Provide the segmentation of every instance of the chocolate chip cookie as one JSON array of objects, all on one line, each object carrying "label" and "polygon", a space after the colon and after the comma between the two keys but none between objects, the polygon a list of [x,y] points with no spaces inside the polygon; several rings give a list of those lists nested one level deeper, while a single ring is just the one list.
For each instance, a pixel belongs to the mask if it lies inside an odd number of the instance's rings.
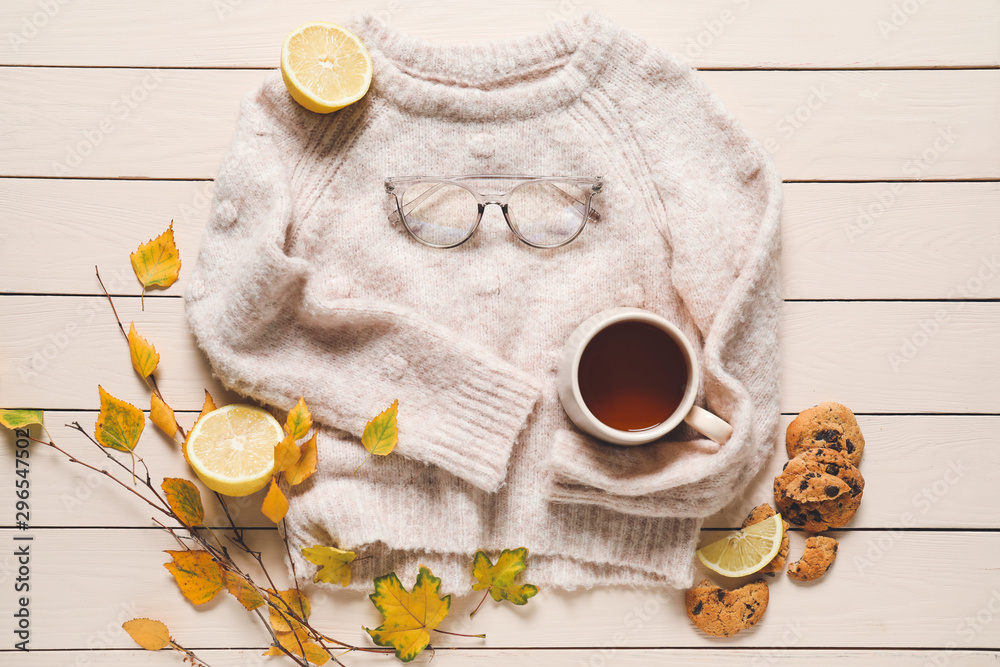
[{"label": "chocolate chip cookie", "polygon": [[[762,569],[759,572],[773,577],[776,573],[781,571],[786,563],[789,547],[789,541],[787,532],[789,528],[788,522],[783,520],[783,533],[779,550],[776,556]],[[754,508],[748,516],[743,522],[741,529],[758,523],[775,515],[775,512],[769,504],[765,503]]]},{"label": "chocolate chip cookie", "polygon": [[864,480],[860,473],[846,458],[836,451],[826,448],[816,448],[803,451],[784,465],[782,473],[774,479],[774,493],[776,506],[785,519],[809,532],[816,533],[843,526],[851,520],[860,504],[864,486]]},{"label": "chocolate chip cookie", "polygon": [[823,536],[814,536],[807,539],[803,554],[800,560],[790,564],[788,570],[788,576],[803,581],[812,581],[818,579],[824,575],[835,560],[838,548],[838,543],[835,539]]},{"label": "chocolate chip cookie", "polygon": [[851,410],[840,404],[832,402],[825,402],[801,412],[789,425],[786,431],[786,448],[789,458],[793,458],[803,451],[819,447],[831,449],[841,453],[855,468],[859,465],[865,442],[855,417]]},{"label": "chocolate chip cookie", "polygon": [[755,581],[737,589],[729,591],[713,584],[706,578],[685,593],[685,603],[688,616],[697,627],[708,634],[719,637],[729,637],[755,625],[762,617],[769,601],[769,591],[766,582],[762,580]]}]

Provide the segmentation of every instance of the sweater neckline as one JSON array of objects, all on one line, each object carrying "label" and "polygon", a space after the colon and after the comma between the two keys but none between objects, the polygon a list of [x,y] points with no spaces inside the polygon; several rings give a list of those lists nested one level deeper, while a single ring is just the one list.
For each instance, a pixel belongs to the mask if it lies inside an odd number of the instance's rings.
[{"label": "sweater neckline", "polygon": [[374,70],[372,89],[380,96],[397,106],[419,114],[467,120],[496,120],[504,118],[523,118],[547,112],[568,105],[596,82],[613,50],[621,30],[613,21],[594,11],[587,11],[576,17],[560,20],[541,33],[505,40],[479,41],[454,45],[438,43],[404,33],[384,23],[371,13],[357,15],[350,26],[370,52]]}]

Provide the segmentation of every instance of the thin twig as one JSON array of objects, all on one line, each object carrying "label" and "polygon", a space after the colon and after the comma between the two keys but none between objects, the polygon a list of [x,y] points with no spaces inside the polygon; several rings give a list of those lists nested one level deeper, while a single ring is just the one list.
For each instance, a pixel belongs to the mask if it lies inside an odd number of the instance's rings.
[{"label": "thin twig", "polygon": [[83,466],[107,477],[138,497],[155,509],[171,517],[171,513],[163,508],[158,506],[133,488],[129,487],[123,482],[106,470],[97,468],[76,458],[58,446],[53,442],[35,438],[29,435],[28,438],[33,441],[52,447],[66,456],[69,461]]}]

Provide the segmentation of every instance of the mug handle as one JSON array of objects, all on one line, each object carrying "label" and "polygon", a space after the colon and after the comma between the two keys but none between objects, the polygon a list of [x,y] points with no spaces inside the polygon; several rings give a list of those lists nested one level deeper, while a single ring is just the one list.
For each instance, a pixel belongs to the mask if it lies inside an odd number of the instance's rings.
[{"label": "mug handle", "polygon": [[686,423],[697,431],[714,441],[720,444],[725,444],[732,434],[733,430],[732,426],[719,417],[704,409],[695,404],[684,418]]}]

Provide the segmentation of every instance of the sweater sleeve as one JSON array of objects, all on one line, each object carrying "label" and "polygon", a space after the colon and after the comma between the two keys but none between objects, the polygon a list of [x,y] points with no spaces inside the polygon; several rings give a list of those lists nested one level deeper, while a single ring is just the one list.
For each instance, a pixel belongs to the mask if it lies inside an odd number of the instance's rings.
[{"label": "sweater sleeve", "polygon": [[[221,166],[209,220],[192,278],[185,294],[187,319],[216,376],[229,388],[267,404],[288,410],[303,394],[318,422],[360,437],[367,421],[399,399],[397,454],[440,467],[486,491],[495,491],[505,479],[508,458],[541,390],[540,381],[481,346],[407,308],[384,300],[317,298],[308,287],[310,274],[321,269],[302,257],[290,256],[285,249],[286,234],[295,212],[288,165],[282,162],[273,122],[254,97],[243,102],[231,150]],[[358,463],[365,455],[359,444]]]},{"label": "sweater sleeve", "polygon": [[620,93],[620,104],[630,110],[632,127],[646,162],[652,205],[650,218],[667,248],[669,285],[662,298],[674,300],[671,310],[692,323],[702,368],[704,406],[733,425],[734,433],[724,446],[704,440],[681,441],[669,439],[639,448],[610,448],[581,435],[558,437],[552,456],[555,484],[552,496],[562,501],[600,504],[630,513],[665,516],[707,516],[718,511],[742,491],[774,450],[778,430],[779,404],[778,330],[780,306],[778,265],[781,183],[769,155],[707,89],[693,69],[645,45],[636,48],[630,85]]}]

